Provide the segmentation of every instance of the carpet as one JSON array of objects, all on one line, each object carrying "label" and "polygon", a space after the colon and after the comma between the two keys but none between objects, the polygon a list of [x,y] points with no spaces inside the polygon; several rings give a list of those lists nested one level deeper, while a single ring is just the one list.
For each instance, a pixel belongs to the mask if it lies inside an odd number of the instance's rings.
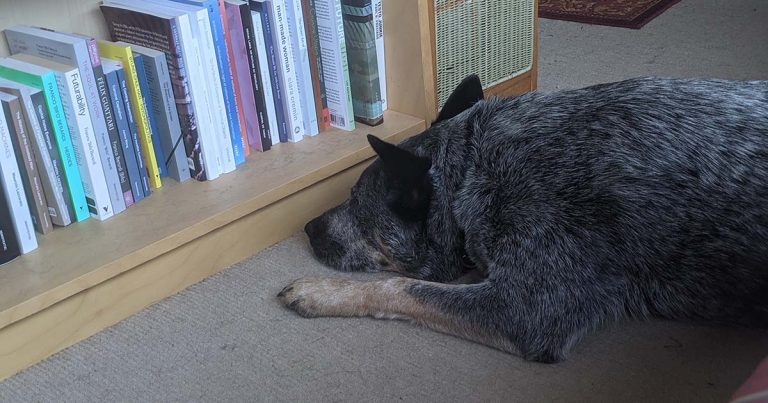
[{"label": "carpet", "polygon": [[639,29],[680,0],[539,0],[539,17],[544,18],[578,22],[590,24],[614,26],[626,28]]}]

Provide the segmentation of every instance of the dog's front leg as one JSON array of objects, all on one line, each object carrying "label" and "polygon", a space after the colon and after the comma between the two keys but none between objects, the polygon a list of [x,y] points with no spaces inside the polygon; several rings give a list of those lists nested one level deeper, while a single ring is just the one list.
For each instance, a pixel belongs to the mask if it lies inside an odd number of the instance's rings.
[{"label": "dog's front leg", "polygon": [[[307,278],[298,280],[287,286],[278,294],[278,298],[288,307],[305,317],[340,316],[355,317],[368,316],[378,318],[410,320],[441,332],[454,335],[512,353],[518,353],[517,349],[510,340],[493,329],[491,315],[478,315],[469,311],[471,306],[488,300],[489,287],[485,283],[466,285],[442,284],[407,278],[398,277],[385,280],[364,282],[340,279],[327,279]],[[432,289],[451,296],[443,300],[443,304],[455,304],[468,307],[467,315],[460,316],[447,314],[439,305],[426,303],[412,293],[416,287],[422,291]]]}]

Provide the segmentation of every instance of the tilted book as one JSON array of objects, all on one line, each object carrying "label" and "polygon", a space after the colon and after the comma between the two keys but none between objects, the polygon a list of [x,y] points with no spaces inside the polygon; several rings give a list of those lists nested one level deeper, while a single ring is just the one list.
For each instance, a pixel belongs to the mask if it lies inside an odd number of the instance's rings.
[{"label": "tilted book", "polygon": [[12,142],[12,125],[8,125],[4,111],[0,116],[0,185],[7,201],[15,234],[22,254],[29,253],[38,247],[36,236],[20,173],[19,167]]},{"label": "tilted book", "polygon": [[139,172],[141,179],[141,183],[144,197],[151,196],[151,188],[143,155],[143,153],[139,138],[138,123],[136,117],[133,113],[131,98],[127,83],[127,79],[123,68],[116,71],[122,97],[125,115],[128,125],[130,135],[136,155]]},{"label": "tilted book", "polygon": [[378,75],[380,87],[382,110],[385,111],[388,109],[387,95],[386,70],[386,63],[384,33],[383,4],[383,0],[372,0],[374,21],[374,26],[376,42],[376,47],[378,70]]},{"label": "tilted book", "polygon": [[245,162],[244,146],[241,135],[241,128],[239,122],[237,110],[238,106],[236,101],[229,59],[224,33],[220,2],[223,6],[223,0],[173,0],[181,3],[203,7],[207,10],[210,36],[213,47],[213,53],[216,63],[216,70],[224,103],[226,120],[230,136],[230,140],[235,164],[239,165]]},{"label": "tilted book", "polygon": [[[135,204],[144,199],[144,192],[142,183],[143,179],[139,171],[139,162],[141,159],[140,153],[136,153],[123,98],[118,71],[122,72],[122,67],[119,63],[106,59],[102,61],[103,70],[107,84],[111,104],[116,127],[118,131],[120,147],[122,147],[131,193]],[[141,166],[143,170],[143,164]]]},{"label": "tilted book", "polygon": [[[229,173],[236,169],[231,133],[229,128],[221,83],[219,79],[220,75],[213,40],[213,35],[208,10],[203,7],[164,0],[143,0],[146,2],[186,13],[189,18],[189,30],[186,34],[182,30],[182,42],[186,46],[192,46],[198,60],[197,64],[193,66],[196,70],[205,89],[204,94],[206,101],[208,115],[213,128],[214,139],[216,143],[219,156],[218,162],[221,173]],[[217,79],[210,79],[211,75]]]},{"label": "tilted book", "polygon": [[44,189],[35,157],[30,125],[25,115],[20,92],[18,96],[9,94],[0,90],[0,99],[6,114],[6,120],[8,124],[13,123],[13,132],[12,141],[19,166],[23,184],[35,230],[42,234],[47,234],[53,229],[45,198]]},{"label": "tilted book", "polygon": [[[104,119],[109,137],[109,148],[113,156],[119,182],[119,190],[115,185],[111,184],[110,192],[121,195],[126,207],[133,205],[135,201],[131,189],[131,185],[129,181],[124,152],[120,143],[120,137],[115,122],[114,114],[103,70],[101,58],[98,52],[98,41],[94,38],[78,34],[66,34],[71,36],[85,40],[89,53],[99,97],[100,103],[104,113]],[[102,151],[106,152],[105,147]]]},{"label": "tilted book", "polygon": [[314,0],[323,68],[323,72],[330,118],[332,126],[345,130],[354,130],[355,126],[349,71],[345,33],[342,17],[342,9],[340,0]]},{"label": "tilted book", "polygon": [[24,71],[29,68],[26,63],[16,60],[8,58],[0,60],[0,76],[15,81],[37,88],[42,90],[54,139],[58,154],[61,160],[63,175],[63,181],[69,196],[70,215],[79,222],[91,217],[87,204],[81,176],[75,155],[69,130],[62,105],[57,81],[54,73],[49,71],[44,74],[35,74]]},{"label": "tilted book", "polygon": [[5,35],[8,41],[11,52],[15,54],[22,53],[36,56],[47,60],[76,68],[79,76],[83,98],[91,120],[91,124],[99,151],[98,156],[101,161],[112,205],[116,213],[121,212],[124,208],[125,203],[110,141],[109,133],[104,116],[104,111],[96,78],[98,67],[94,71],[93,57],[85,38],[38,27],[22,26],[16,26],[5,30]]},{"label": "tilted book", "polygon": [[[274,44],[271,39],[272,35],[271,24],[264,3],[254,1],[249,3],[251,11],[251,22],[257,53],[258,66],[262,79],[269,122],[272,145],[288,141],[288,127],[286,123],[282,88],[279,77],[280,68],[278,63]],[[244,17],[244,26],[247,30],[246,20]]]},{"label": "tilted book", "polygon": [[[97,143],[88,108],[85,104],[82,85],[79,72],[77,68],[51,61],[27,54],[17,54],[12,57],[27,64],[26,71],[41,74],[50,71],[54,73],[57,81],[63,110],[72,140],[73,148],[80,173],[89,211],[92,216],[100,220],[104,220],[113,216],[118,208],[113,206],[102,161],[99,155],[100,151]],[[123,201],[120,211],[124,210],[125,206]],[[110,149],[105,151],[112,153]],[[122,194],[119,199],[122,201]]]},{"label": "tilted book", "polygon": [[299,90],[298,79],[294,58],[294,50],[291,39],[291,28],[288,20],[286,0],[271,0],[266,2],[255,0],[255,2],[264,2],[272,30],[272,38],[279,67],[279,77],[284,96],[283,103],[287,128],[287,138],[289,142],[297,142],[302,140],[305,132],[303,121],[302,102]]},{"label": "tilted book", "polygon": [[41,179],[47,205],[47,211],[52,223],[59,226],[67,226],[73,221],[69,213],[71,203],[67,189],[63,181],[63,166],[55,145],[55,139],[51,131],[48,112],[45,102],[44,95],[41,90],[23,84],[0,78],[0,91],[12,94],[22,100],[23,108],[28,130],[31,134],[32,145]]},{"label": "tilted book", "polygon": [[[160,144],[159,134],[159,130],[157,126],[157,118],[153,112],[152,98],[149,95],[149,85],[147,79],[146,72],[143,60],[143,56],[134,53],[133,58],[144,108],[147,115],[152,136],[152,142],[160,173],[161,178],[167,176],[167,171],[165,162],[166,160],[165,154]],[[116,43],[131,47],[132,45],[120,42]]]},{"label": "tilted book", "polygon": [[182,30],[191,31],[188,15],[184,12],[167,10],[159,7],[142,4],[145,9],[119,3],[105,2],[101,9],[113,39],[139,45],[165,53],[173,86],[173,91],[182,132],[184,145],[191,177],[200,181],[214,179],[220,175],[218,150],[212,124],[208,116],[210,112],[205,103],[205,86],[201,81],[191,79],[197,77],[199,64],[195,56],[195,49],[189,41],[182,41]]},{"label": "tilted book", "polygon": [[[265,152],[271,148],[271,139],[269,135],[269,125],[262,84],[258,68],[258,62],[252,24],[248,25],[251,21],[250,10],[246,1],[238,0],[226,0],[225,8],[230,35],[235,73],[240,90],[241,102],[240,106],[243,113],[247,138],[250,148]],[[266,143],[264,139],[270,139]]]},{"label": "tilted book", "polygon": [[323,75],[323,71],[317,27],[317,21],[314,8],[314,0],[301,0],[302,9],[304,14],[304,18],[305,30],[307,38],[307,48],[309,56],[309,61],[313,90],[315,111],[317,118],[319,131],[323,131],[330,128],[330,119]]},{"label": "tilted book", "polygon": [[186,158],[178,112],[174,97],[173,88],[166,56],[164,52],[137,45],[132,45],[134,52],[141,55],[147,81],[152,108],[151,112],[157,119],[156,124],[158,128],[159,142],[165,156],[165,165],[169,175],[180,183],[190,179],[189,165]]},{"label": "tilted book", "polygon": [[286,17],[289,27],[294,59],[294,66],[296,70],[297,80],[301,106],[304,130],[304,134],[310,136],[316,136],[319,132],[317,116],[315,112],[314,93],[309,61],[310,56],[308,48],[306,31],[305,30],[304,17],[300,0],[286,0]]},{"label": "tilted book", "polygon": [[236,59],[245,59],[245,54],[237,54],[234,49],[233,40],[233,36],[240,35],[242,38],[242,24],[239,25],[240,31],[236,31],[237,27],[227,11],[225,0],[219,0],[219,12],[221,16],[223,33],[227,56],[229,63],[230,77],[231,77],[238,122],[240,129],[240,135],[245,157],[249,156],[251,152],[251,148],[248,139],[243,102],[244,102],[241,90],[240,77],[237,72],[236,65]]},{"label": "tilted book", "polygon": [[379,77],[378,57],[376,46],[376,37],[372,4],[371,0],[341,0],[348,61],[348,66],[355,120],[373,126],[383,123],[383,113]]},{"label": "tilted book", "polygon": [[113,42],[105,41],[98,41],[100,57],[115,60],[121,62],[125,73],[131,104],[133,115],[136,117],[140,143],[145,165],[147,168],[149,181],[152,188],[160,188],[162,185],[158,163],[155,154],[150,124],[145,105],[144,105],[132,52],[130,46],[118,45]]}]

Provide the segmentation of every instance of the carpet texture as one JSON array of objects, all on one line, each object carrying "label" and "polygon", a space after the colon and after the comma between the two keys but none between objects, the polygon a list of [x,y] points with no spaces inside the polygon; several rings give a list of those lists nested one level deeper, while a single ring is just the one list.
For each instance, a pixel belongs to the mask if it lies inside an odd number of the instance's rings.
[{"label": "carpet texture", "polygon": [[584,23],[638,29],[643,26],[680,0],[539,0],[539,16],[543,18],[564,20]]},{"label": "carpet texture", "polygon": [[[304,235],[299,234],[94,336],[1,383],[0,402],[399,402],[548,402],[725,402],[768,351],[768,333],[679,324],[662,321],[616,324],[586,337],[563,364],[547,365],[528,363],[499,351],[400,322],[337,318],[303,319],[279,306],[274,295],[291,280],[304,276],[330,276],[361,279],[381,276],[335,273],[314,261]],[[640,31],[545,20],[540,21],[540,90],[545,91],[576,87],[641,75],[701,76],[743,79],[768,79],[768,48],[758,38],[768,38],[768,3],[763,0],[701,0],[681,2]]]}]

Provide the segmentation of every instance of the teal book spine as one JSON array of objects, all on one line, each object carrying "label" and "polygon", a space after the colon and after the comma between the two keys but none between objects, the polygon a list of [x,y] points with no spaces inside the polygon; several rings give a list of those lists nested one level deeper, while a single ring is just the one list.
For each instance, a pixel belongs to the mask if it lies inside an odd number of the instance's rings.
[{"label": "teal book spine", "polygon": [[71,139],[60,97],[57,81],[53,72],[41,75],[34,75],[18,70],[4,66],[0,66],[0,75],[8,79],[38,88],[42,90],[50,115],[51,124],[56,141],[59,154],[63,163],[65,182],[70,194],[73,210],[73,217],[79,222],[85,220],[90,217],[84,190]]},{"label": "teal book spine", "polygon": [[65,117],[57,84],[54,73],[41,76],[43,83],[43,92],[50,111],[52,124],[60,153],[65,163],[65,175],[72,199],[74,210],[74,215],[77,221],[80,222],[90,217],[82,181],[76,161],[70,133]]}]

